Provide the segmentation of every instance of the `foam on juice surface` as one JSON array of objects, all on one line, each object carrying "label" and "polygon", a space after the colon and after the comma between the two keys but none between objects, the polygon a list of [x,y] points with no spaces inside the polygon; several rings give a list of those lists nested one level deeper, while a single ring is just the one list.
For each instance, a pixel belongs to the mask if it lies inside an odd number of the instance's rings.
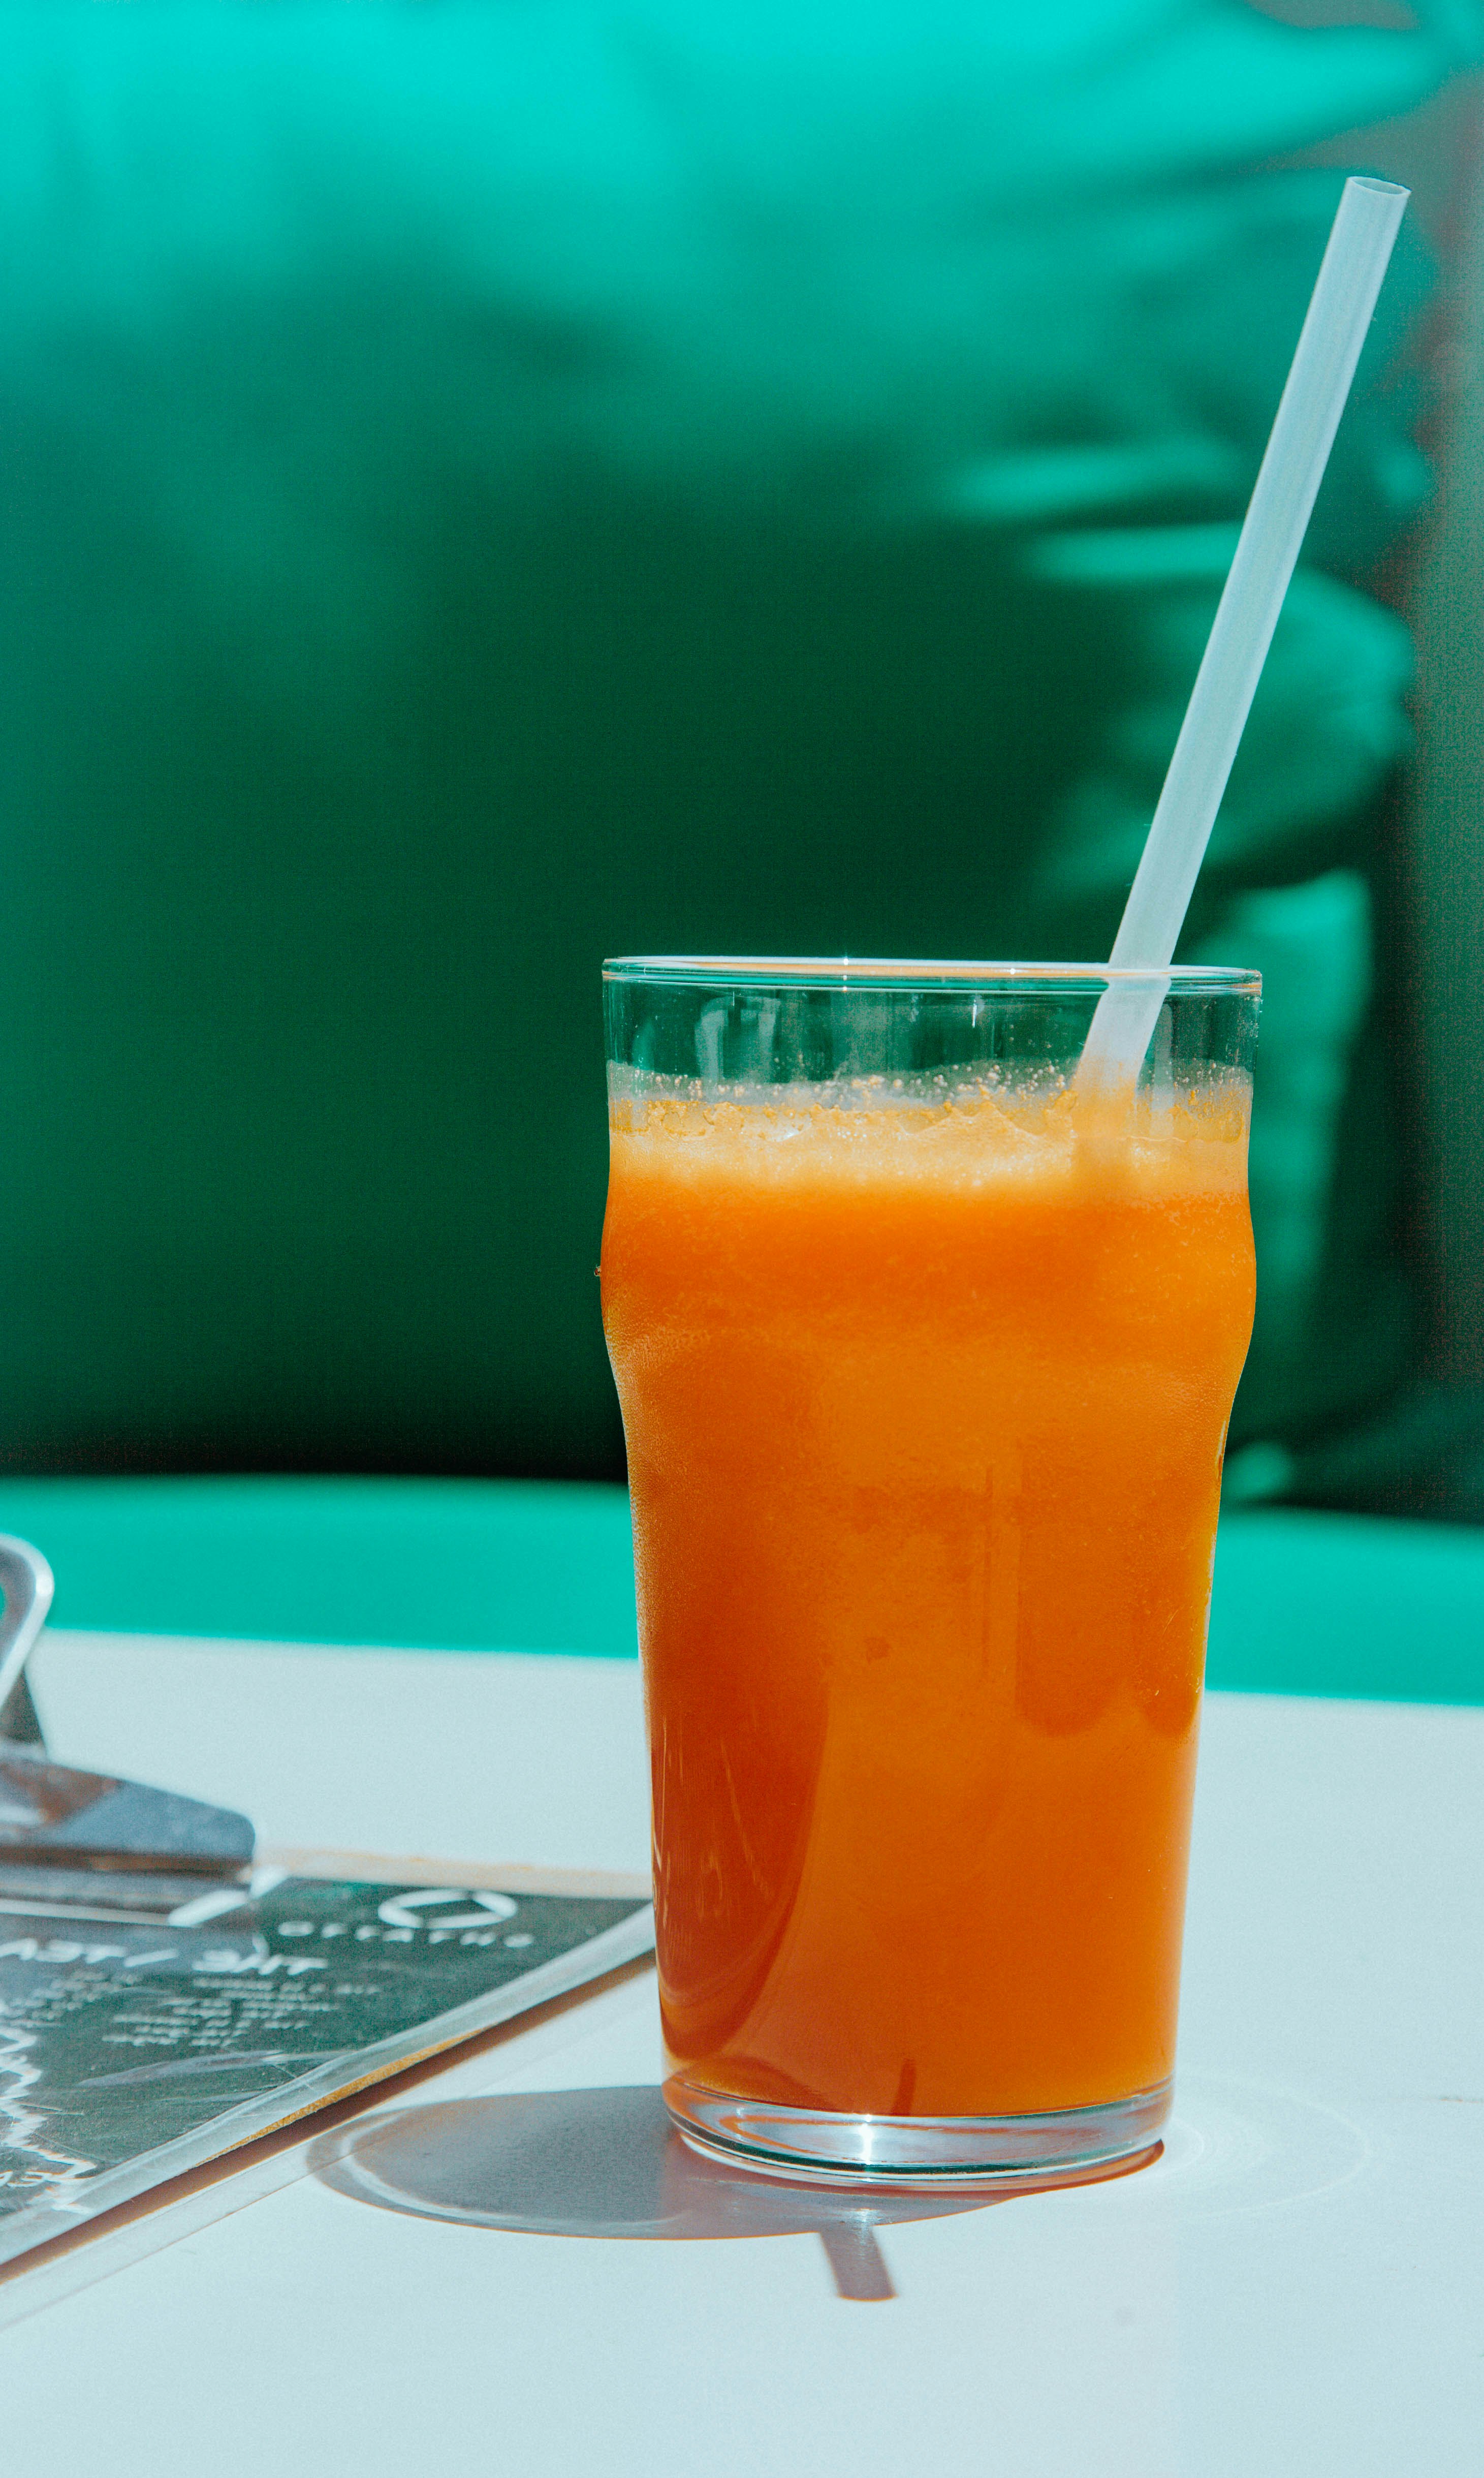
[{"label": "foam on juice surface", "polygon": [[1127,1102],[1087,1095],[1044,1075],[969,1082],[930,1076],[865,1078],[828,1085],[730,1086],[614,1070],[609,1118],[616,1155],[630,1175],[656,1174],[674,1179],[848,1190],[922,1185],[944,1191],[972,1191],[998,1185],[1136,1185],[1143,1189],[1233,1191],[1245,1185],[1249,1080],[1226,1069]]}]

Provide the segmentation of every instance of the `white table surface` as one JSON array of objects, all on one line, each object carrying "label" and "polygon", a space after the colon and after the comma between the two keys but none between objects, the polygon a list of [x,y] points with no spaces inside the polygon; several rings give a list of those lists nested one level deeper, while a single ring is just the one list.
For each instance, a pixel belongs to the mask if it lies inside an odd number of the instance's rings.
[{"label": "white table surface", "polygon": [[[1479,2478],[1484,2451],[1484,1712],[1214,1696],[1208,1707],[1190,1915],[1176,2124],[1162,2162],[1130,2179],[881,2230],[896,2297],[876,2305],[842,2300],[817,2236],[663,2243],[499,2233],[374,2210],[330,2189],[286,2154],[269,2188],[205,2221],[67,2295],[36,2285],[37,2310],[0,2333],[0,2465],[29,2477],[391,2477],[391,2472],[736,2478],[1014,2472],[1014,2478]],[[37,1693],[55,1751],[249,1808],[266,1840],[623,1868],[644,1863],[645,1792],[637,1672],[619,1661],[314,1652],[58,1634],[38,1656]],[[407,2105],[459,2095],[653,2082],[659,2054],[652,1976],[641,1977],[423,2085]]]}]

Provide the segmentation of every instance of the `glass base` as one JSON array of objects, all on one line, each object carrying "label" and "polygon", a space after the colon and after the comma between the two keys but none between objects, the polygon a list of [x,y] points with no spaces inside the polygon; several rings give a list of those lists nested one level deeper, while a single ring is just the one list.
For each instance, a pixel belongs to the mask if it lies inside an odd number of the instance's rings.
[{"label": "glass base", "polygon": [[663,2096],[673,2122],[692,2148],[730,2165],[805,2181],[918,2188],[1068,2181],[1135,2163],[1140,2154],[1153,2154],[1170,2108],[1172,2082],[1102,2105],[1041,2113],[977,2117],[891,2116],[839,2113],[720,2094],[677,2074],[667,2079]]}]

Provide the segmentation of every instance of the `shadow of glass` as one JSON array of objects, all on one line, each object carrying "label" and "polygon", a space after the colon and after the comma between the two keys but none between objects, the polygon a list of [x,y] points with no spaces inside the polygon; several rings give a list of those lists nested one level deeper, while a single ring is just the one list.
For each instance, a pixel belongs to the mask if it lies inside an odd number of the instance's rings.
[{"label": "shadow of glass", "polygon": [[390,2111],[361,2119],[323,2137],[311,2153],[311,2170],[333,2190],[377,2208],[504,2231],[603,2238],[688,2240],[817,2233],[824,2246],[840,2296],[880,2302],[896,2294],[875,2233],[879,2226],[974,2212],[1029,2190],[1023,2186],[959,2193],[803,2185],[731,2168],[691,2151],[672,2128],[657,2087],[646,2085],[480,2098]]}]

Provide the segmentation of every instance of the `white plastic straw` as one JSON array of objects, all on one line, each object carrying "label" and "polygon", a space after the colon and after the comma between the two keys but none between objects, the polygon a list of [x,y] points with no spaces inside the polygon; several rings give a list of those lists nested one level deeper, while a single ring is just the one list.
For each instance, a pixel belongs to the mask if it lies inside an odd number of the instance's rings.
[{"label": "white plastic straw", "polygon": [[[1347,179],[1294,359],[1189,704],[1111,955],[1111,966],[1163,971],[1172,956],[1346,402],[1410,192],[1404,188],[1373,179]],[[1111,984],[1098,1003],[1082,1057],[1080,1079],[1124,1085],[1136,1079],[1169,983]]]}]

